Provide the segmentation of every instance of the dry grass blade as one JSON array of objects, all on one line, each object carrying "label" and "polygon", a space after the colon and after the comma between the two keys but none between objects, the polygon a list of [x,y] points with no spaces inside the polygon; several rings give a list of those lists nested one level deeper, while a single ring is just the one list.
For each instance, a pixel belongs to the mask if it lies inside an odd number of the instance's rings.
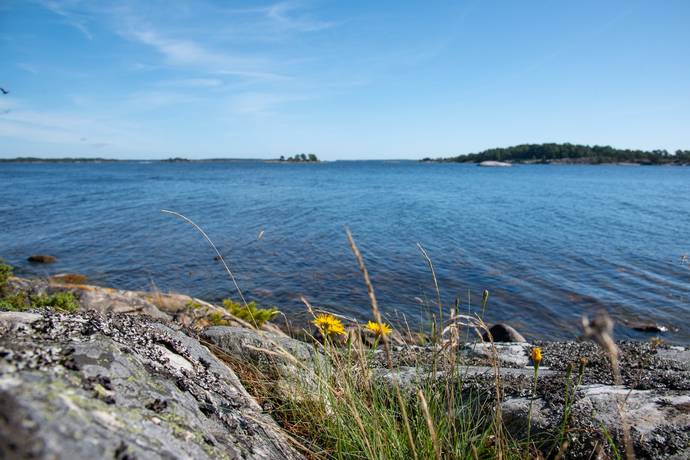
[{"label": "dry grass blade", "polygon": [[203,229],[190,219],[180,213],[169,210],[161,209],[161,213],[171,214],[183,220],[187,223],[191,225],[201,234],[214,250],[219,260],[220,260],[231,279],[245,307],[247,307],[247,303],[232,272],[225,261],[222,255],[208,235],[204,231]]},{"label": "dry grass blade", "polygon": [[[364,279],[367,289],[374,317],[379,325],[383,324],[381,315],[371,281],[363,259],[349,229],[346,232],[350,245]],[[417,452],[411,428],[409,421],[405,403],[399,385],[395,379],[394,384],[396,395],[407,434],[409,444],[415,459],[418,458]],[[388,340],[386,335],[382,335],[382,340],[389,368],[392,374],[394,372],[393,363]]]},{"label": "dry grass blade", "polygon": [[613,331],[614,325],[613,321],[605,311],[600,311],[593,320],[589,320],[586,315],[582,317],[582,323],[585,336],[594,341],[606,352],[610,359],[615,385],[621,385],[622,381],[619,364],[619,350],[613,338]]},{"label": "dry grass blade", "polygon": [[437,460],[441,460],[441,450],[438,441],[437,435],[428,407],[423,391],[420,388],[418,391],[418,395],[423,413],[431,436],[435,454]]},{"label": "dry grass blade", "polygon": [[[585,336],[596,342],[607,354],[610,360],[615,385],[622,385],[622,381],[619,362],[620,351],[613,338],[614,322],[606,311],[600,311],[593,320],[589,320],[586,315],[582,317],[582,323]],[[622,423],[625,450],[627,460],[635,459],[630,432],[630,428],[625,415],[625,404],[627,399],[627,395],[623,400],[617,400],[618,413]]]},{"label": "dry grass blade", "polygon": [[[430,269],[432,276],[437,296],[437,303],[439,310],[439,324],[443,324],[443,310],[441,298],[440,291],[434,267],[431,259],[426,251],[420,243],[416,243],[426,261]],[[440,330],[440,326],[436,330]]]}]

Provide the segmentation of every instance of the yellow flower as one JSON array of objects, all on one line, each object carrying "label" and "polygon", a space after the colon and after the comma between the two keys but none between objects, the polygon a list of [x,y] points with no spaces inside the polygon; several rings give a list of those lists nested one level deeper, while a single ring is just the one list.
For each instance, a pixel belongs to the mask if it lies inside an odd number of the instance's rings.
[{"label": "yellow flower", "polygon": [[531,353],[531,357],[533,362],[535,366],[539,365],[542,359],[542,355],[540,347],[536,347],[532,349]]},{"label": "yellow flower", "polygon": [[332,315],[328,314],[319,314],[312,322],[320,331],[323,336],[326,336],[334,334],[338,334],[342,335],[346,333],[343,325],[341,321],[336,318]]},{"label": "yellow flower", "polygon": [[392,328],[388,325],[384,323],[380,323],[369,321],[365,328],[372,332],[378,336],[386,336],[392,332]]}]

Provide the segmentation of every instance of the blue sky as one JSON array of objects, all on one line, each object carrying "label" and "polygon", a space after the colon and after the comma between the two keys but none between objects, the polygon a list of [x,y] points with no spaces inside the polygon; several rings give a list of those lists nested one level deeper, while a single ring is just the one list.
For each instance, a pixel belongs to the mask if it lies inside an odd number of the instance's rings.
[{"label": "blue sky", "polygon": [[0,156],[97,156],[122,158],[209,157],[267,158],[312,151],[324,159],[373,159],[437,157],[529,142],[570,142],[632,148],[690,149],[690,1],[490,1],[340,1],[216,2],[201,0],[177,1],[4,1],[0,5],[0,85],[11,93],[0,97]]}]

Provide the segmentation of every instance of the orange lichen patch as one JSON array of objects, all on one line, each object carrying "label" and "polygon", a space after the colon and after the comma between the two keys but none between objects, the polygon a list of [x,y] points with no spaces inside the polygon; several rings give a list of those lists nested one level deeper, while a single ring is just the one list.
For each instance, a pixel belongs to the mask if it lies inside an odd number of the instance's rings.
[{"label": "orange lichen patch", "polygon": [[50,280],[52,286],[59,286],[68,290],[88,291],[92,291],[96,290],[96,287],[91,285],[66,283]]},{"label": "orange lichen patch", "polygon": [[157,292],[152,293],[138,292],[140,294],[147,300],[163,311],[170,312],[177,312],[185,310],[189,307],[190,302],[194,302],[194,299],[188,296],[177,294],[169,294]]},{"label": "orange lichen patch", "polygon": [[88,279],[88,277],[84,275],[73,273],[63,273],[54,275],[49,278],[51,282],[63,284],[84,284]]}]

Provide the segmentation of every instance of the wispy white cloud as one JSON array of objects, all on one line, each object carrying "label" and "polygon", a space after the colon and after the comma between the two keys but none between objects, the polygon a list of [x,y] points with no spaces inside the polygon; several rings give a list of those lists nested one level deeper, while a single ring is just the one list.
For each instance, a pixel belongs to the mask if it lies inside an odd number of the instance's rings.
[{"label": "wispy white cloud", "polygon": [[268,18],[276,22],[285,30],[291,30],[301,32],[314,32],[319,31],[333,27],[335,24],[334,22],[318,20],[305,14],[298,13],[303,5],[301,3],[290,1],[284,1],[268,6],[263,10]]},{"label": "wispy white cloud", "polygon": [[131,40],[138,42],[151,48],[164,57],[169,64],[181,67],[189,67],[197,71],[220,75],[229,75],[245,79],[270,80],[286,80],[290,78],[271,70],[271,60],[256,56],[248,56],[227,52],[215,51],[208,46],[189,38],[177,38],[168,33],[160,31],[149,25],[144,25],[130,18],[129,23],[119,29],[120,34]]},{"label": "wispy white cloud", "polygon": [[158,82],[158,86],[169,87],[201,88],[216,88],[223,85],[223,80],[216,78],[184,78],[178,79],[162,80]]},{"label": "wispy white cloud", "polygon": [[59,16],[65,21],[65,23],[79,31],[89,40],[93,40],[93,36],[86,24],[87,22],[86,16],[82,13],[76,11],[75,7],[81,6],[81,2],[77,0],[68,1],[42,0],[38,0],[41,5],[50,11]]}]

